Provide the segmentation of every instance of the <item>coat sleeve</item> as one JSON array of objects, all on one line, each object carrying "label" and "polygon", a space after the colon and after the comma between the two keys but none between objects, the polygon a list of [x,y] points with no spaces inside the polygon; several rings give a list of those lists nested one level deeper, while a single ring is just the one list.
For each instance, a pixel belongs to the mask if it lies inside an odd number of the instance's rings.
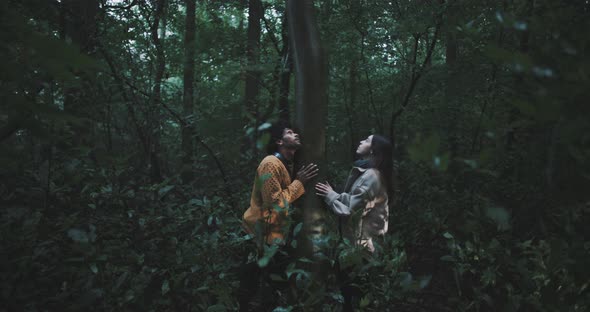
[{"label": "coat sleeve", "polygon": [[280,182],[280,176],[279,168],[274,164],[269,162],[262,165],[259,170],[258,175],[263,180],[262,185],[262,199],[264,203],[272,203],[273,207],[275,204],[284,209],[284,203],[286,202],[290,204],[303,195],[305,191],[303,184],[298,180],[294,180],[286,189],[282,189]]},{"label": "coat sleeve", "polygon": [[372,195],[372,180],[371,175],[375,174],[372,172],[368,171],[357,179],[362,179],[358,185],[359,186],[350,190],[350,193],[338,193],[331,191],[326,195],[325,200],[326,203],[335,214],[344,216],[349,215],[354,211],[358,211],[358,209],[364,209],[365,204]]}]

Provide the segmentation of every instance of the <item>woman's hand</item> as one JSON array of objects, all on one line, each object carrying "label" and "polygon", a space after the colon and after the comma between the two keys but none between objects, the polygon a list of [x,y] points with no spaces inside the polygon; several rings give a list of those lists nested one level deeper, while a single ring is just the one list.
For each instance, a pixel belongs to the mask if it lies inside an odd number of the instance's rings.
[{"label": "woman's hand", "polygon": [[315,187],[316,193],[316,195],[321,196],[325,196],[331,191],[333,191],[333,189],[330,184],[326,181],[326,183],[317,183]]}]

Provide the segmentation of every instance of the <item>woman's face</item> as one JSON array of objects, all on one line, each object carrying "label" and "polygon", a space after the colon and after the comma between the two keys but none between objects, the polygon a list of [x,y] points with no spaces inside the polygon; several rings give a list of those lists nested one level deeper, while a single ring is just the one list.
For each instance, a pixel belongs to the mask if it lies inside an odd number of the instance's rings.
[{"label": "woman's face", "polygon": [[356,151],[356,153],[362,156],[366,156],[370,154],[373,135],[370,135],[365,139],[361,141]]}]

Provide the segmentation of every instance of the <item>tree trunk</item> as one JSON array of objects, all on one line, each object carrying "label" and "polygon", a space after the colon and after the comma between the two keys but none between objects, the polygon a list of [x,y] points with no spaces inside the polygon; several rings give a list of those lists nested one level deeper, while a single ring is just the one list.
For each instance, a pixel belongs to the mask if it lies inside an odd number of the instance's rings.
[{"label": "tree trunk", "polygon": [[290,113],[288,100],[290,89],[291,75],[293,71],[293,64],[288,33],[288,18],[286,12],[284,15],[281,36],[283,45],[281,53],[281,69],[279,79],[279,119],[284,122],[288,122],[290,119]]},{"label": "tree trunk", "polygon": [[[95,52],[97,45],[96,35],[97,29],[97,18],[99,11],[99,2],[96,0],[63,0],[61,6],[61,25],[60,36],[65,40],[69,38],[72,44],[78,47],[83,54],[91,55]],[[85,93],[83,88],[76,86],[64,86],[64,110],[74,114],[85,111],[81,106],[82,99],[88,98]]]},{"label": "tree trunk", "polygon": [[185,184],[189,183],[193,180],[194,176],[192,169],[193,155],[193,141],[191,128],[194,127],[193,109],[194,99],[194,90],[193,86],[195,61],[195,37],[196,27],[195,22],[196,0],[186,0],[186,17],[185,28],[184,45],[185,53],[183,83],[183,113],[185,120],[189,120],[188,124],[182,127],[182,161],[183,165],[182,172],[182,179]]},{"label": "tree trunk", "polygon": [[345,100],[345,107],[347,114],[347,116],[350,140],[350,156],[354,159],[358,139],[355,134],[354,127],[354,117],[356,112],[355,108],[357,96],[358,72],[358,61],[356,57],[352,60],[349,72],[349,82],[350,98],[347,104]]},{"label": "tree trunk", "polygon": [[457,23],[456,10],[453,6],[455,1],[449,0],[448,3],[449,7],[447,16],[445,36],[445,40],[446,44],[445,49],[446,66],[447,74],[445,93],[445,103],[448,105],[446,114],[442,114],[445,116],[444,126],[447,130],[449,148],[452,155],[458,154],[459,131],[457,128],[457,120],[461,120],[460,108],[461,104],[459,99],[460,87],[458,64],[458,45],[455,28]]},{"label": "tree trunk", "polygon": [[[166,25],[165,14],[166,0],[157,0],[156,7],[155,18],[150,30],[153,43],[156,49],[156,68],[151,104],[148,110],[150,113],[149,119],[150,125],[146,125],[151,129],[151,141],[149,153],[150,163],[150,175],[152,183],[158,183],[162,181],[162,177],[159,152],[160,148],[160,111],[159,107],[161,104],[161,86],[164,74],[166,60],[162,41],[164,38]],[[160,38],[160,30],[162,34]]]},{"label": "tree trunk", "polygon": [[[322,174],[325,169],[326,140],[325,127],[327,116],[327,103],[328,99],[327,86],[328,71],[326,58],[321,43],[317,21],[315,21],[313,0],[289,0],[288,5],[288,21],[294,59],[296,79],[296,124],[301,132],[304,144],[301,153],[298,158],[303,160],[303,164],[314,163],[319,164]],[[323,205],[318,196],[308,191],[303,200],[304,224],[305,233],[312,236],[323,234],[322,218]],[[303,250],[303,254],[310,255],[315,250],[314,246],[308,245],[308,250]],[[311,189],[315,183],[311,180],[306,188]]]},{"label": "tree trunk", "polygon": [[256,142],[258,137],[257,128],[260,122],[258,102],[261,74],[259,68],[260,42],[261,30],[261,19],[263,15],[263,8],[260,0],[249,0],[248,5],[248,14],[247,43],[246,53],[247,57],[247,65],[245,85],[245,103],[247,119],[246,123],[254,127],[253,137],[246,139],[244,150],[253,152],[253,159],[257,159],[258,154],[256,146]]}]

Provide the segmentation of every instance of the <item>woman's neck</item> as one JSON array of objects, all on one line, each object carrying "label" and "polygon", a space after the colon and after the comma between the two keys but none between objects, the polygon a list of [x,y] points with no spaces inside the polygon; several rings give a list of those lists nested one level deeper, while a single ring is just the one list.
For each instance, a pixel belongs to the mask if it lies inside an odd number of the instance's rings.
[{"label": "woman's neck", "polygon": [[365,155],[361,156],[362,161],[363,160],[370,161],[372,159],[372,155],[370,154]]}]

